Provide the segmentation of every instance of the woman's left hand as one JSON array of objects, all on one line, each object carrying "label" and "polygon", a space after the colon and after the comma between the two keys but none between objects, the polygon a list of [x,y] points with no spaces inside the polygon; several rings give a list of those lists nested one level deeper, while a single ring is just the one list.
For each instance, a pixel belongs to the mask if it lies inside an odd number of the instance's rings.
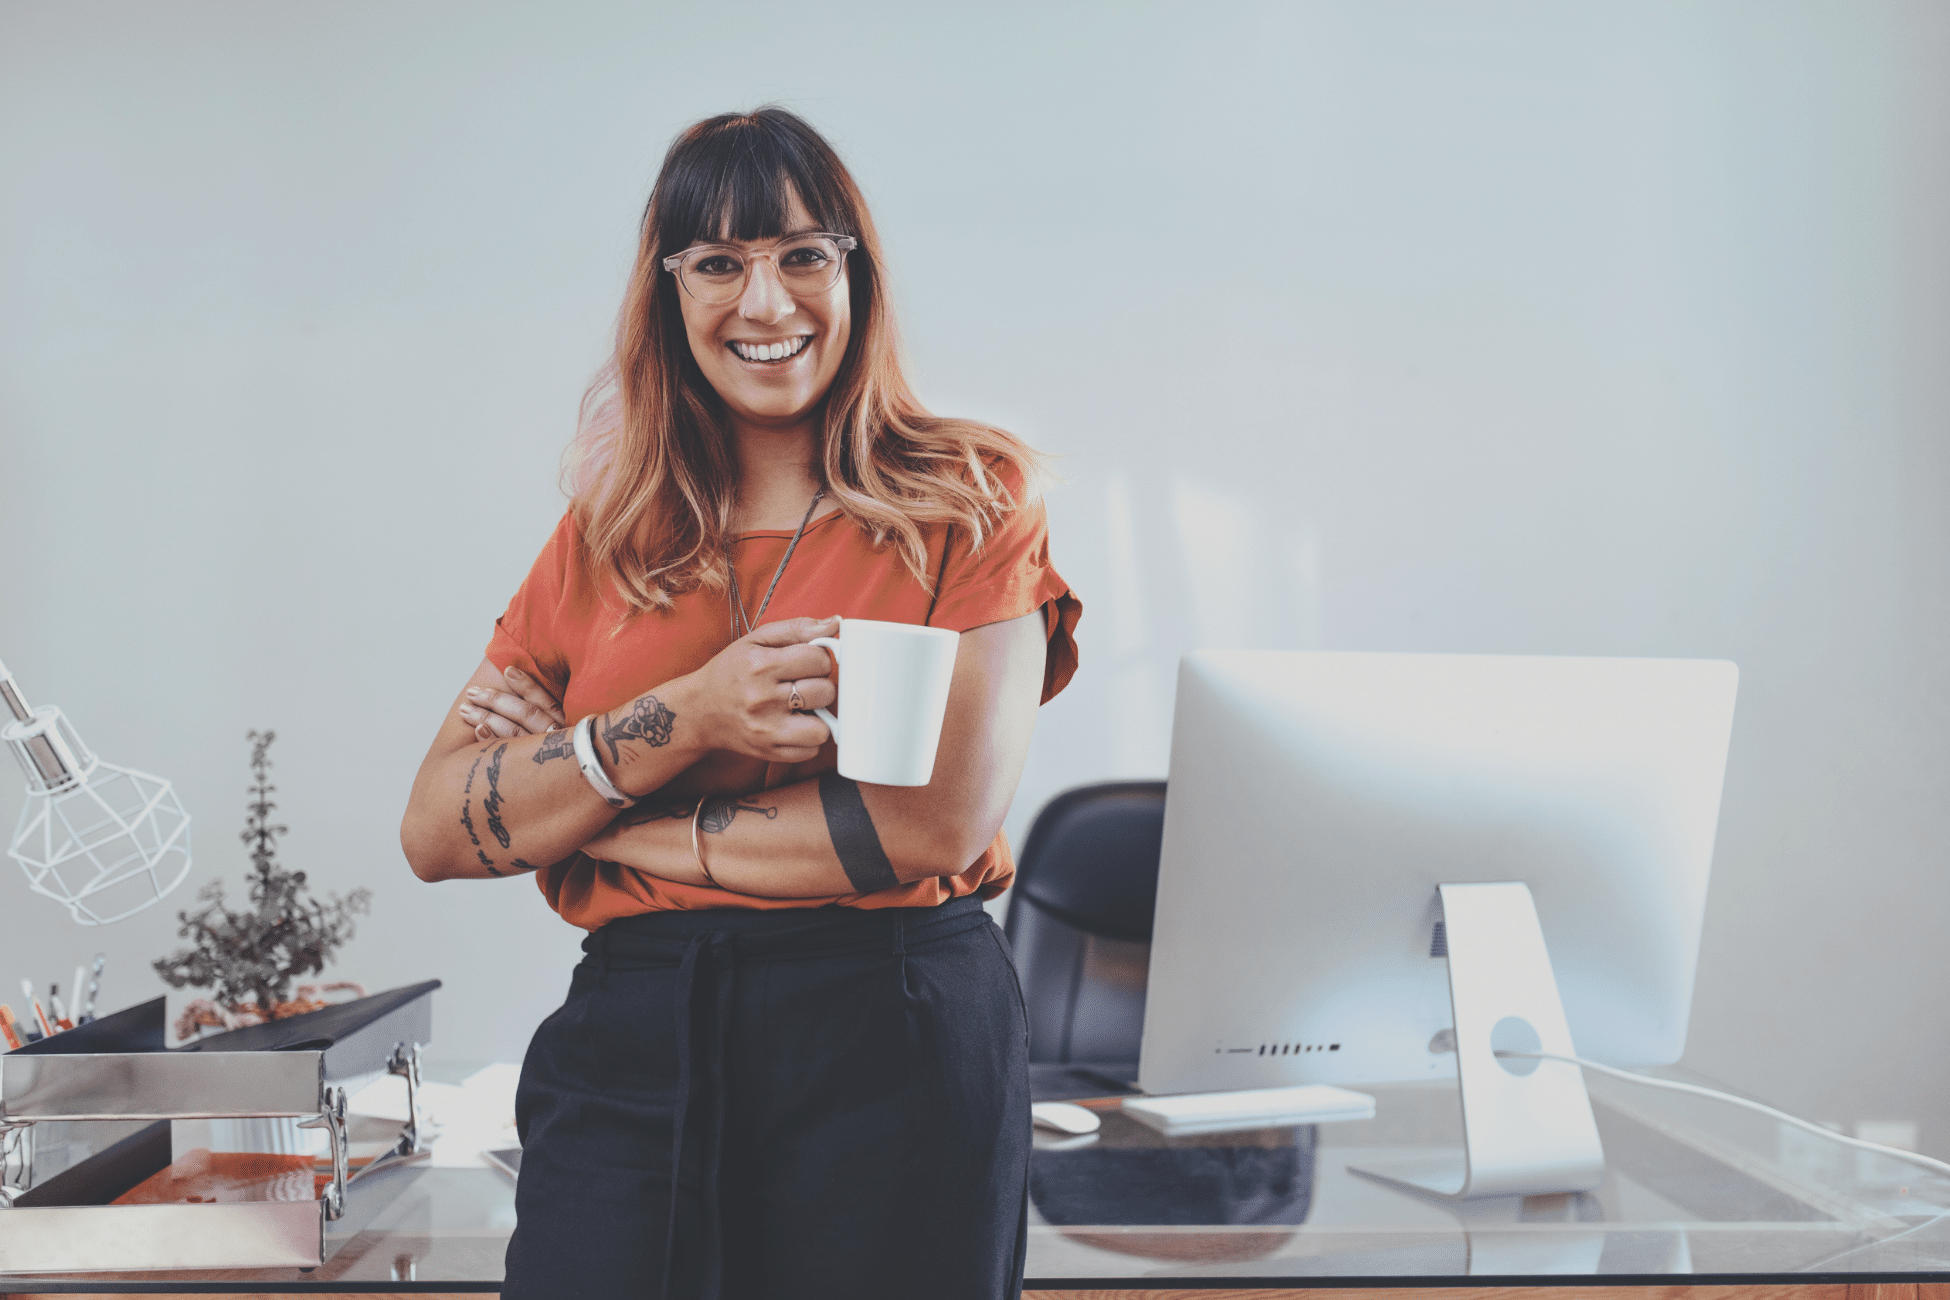
[{"label": "woman's left hand", "polygon": [[501,673],[506,690],[470,686],[466,692],[466,701],[458,709],[459,717],[474,727],[477,739],[484,741],[549,731],[568,725],[557,700],[534,679],[511,665]]}]

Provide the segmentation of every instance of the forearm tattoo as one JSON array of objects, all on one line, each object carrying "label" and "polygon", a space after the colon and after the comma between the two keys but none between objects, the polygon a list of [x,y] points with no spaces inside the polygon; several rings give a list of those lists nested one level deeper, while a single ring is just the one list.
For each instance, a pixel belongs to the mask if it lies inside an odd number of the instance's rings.
[{"label": "forearm tattoo", "polygon": [[[492,754],[487,773],[489,790],[483,801],[483,809],[487,816],[487,827],[504,849],[510,847],[511,837],[498,816],[504,800],[498,789],[501,761],[509,745],[502,743]],[[471,793],[475,776],[488,752],[485,745],[475,758],[464,786],[460,822],[476,850],[478,860],[490,876],[499,878],[505,875],[483,849],[471,812]],[[520,870],[529,871],[538,868],[517,857],[513,865]]]},{"label": "forearm tattoo", "polygon": [[707,798],[702,809],[698,814],[698,827],[706,833],[717,834],[727,830],[739,812],[754,812],[762,814],[767,820],[775,819],[778,813],[777,806],[768,807],[744,802],[735,797]]},{"label": "forearm tattoo", "polygon": [[643,740],[654,748],[669,744],[672,737],[673,725],[677,715],[654,696],[646,695],[633,701],[620,719],[612,721],[613,714],[605,714],[601,735],[609,746],[612,764],[620,764],[621,756],[618,742],[625,740]]},{"label": "forearm tattoo", "polygon": [[899,883],[859,791],[857,783],[834,772],[826,772],[818,778],[818,790],[830,837],[844,871],[856,891],[863,894],[896,887]]},{"label": "forearm tattoo", "polygon": [[482,752],[478,753],[469,773],[464,788],[463,804],[460,814],[460,822],[476,849],[479,860],[489,870],[490,874],[496,874],[491,860],[481,847],[481,842],[476,831],[471,814],[471,791],[474,778],[485,755],[485,746]]},{"label": "forearm tattoo", "polygon": [[542,743],[532,756],[532,761],[539,766],[552,759],[573,757],[572,735],[569,728],[558,728],[545,734]]},{"label": "forearm tattoo", "polygon": [[483,809],[487,816],[487,827],[504,850],[512,844],[510,834],[501,821],[499,813],[504,801],[498,789],[498,781],[503,757],[509,747],[505,742],[492,754],[487,773],[489,790],[483,801]]}]

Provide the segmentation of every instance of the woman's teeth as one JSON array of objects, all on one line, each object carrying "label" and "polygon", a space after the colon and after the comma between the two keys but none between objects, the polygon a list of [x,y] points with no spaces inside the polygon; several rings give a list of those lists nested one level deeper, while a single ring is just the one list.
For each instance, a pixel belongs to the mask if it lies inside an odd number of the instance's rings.
[{"label": "woman's teeth", "polygon": [[767,344],[753,344],[735,341],[730,344],[736,355],[748,361],[775,361],[797,355],[809,341],[810,336],[799,336],[790,340]]}]

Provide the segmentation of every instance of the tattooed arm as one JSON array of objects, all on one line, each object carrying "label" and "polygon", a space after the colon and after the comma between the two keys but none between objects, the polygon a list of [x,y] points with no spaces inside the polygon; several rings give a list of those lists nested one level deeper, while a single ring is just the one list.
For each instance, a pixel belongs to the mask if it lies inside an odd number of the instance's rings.
[{"label": "tattooed arm", "polygon": [[[401,844],[415,873],[425,880],[516,876],[567,857],[611,820],[615,812],[587,783],[574,759],[568,729],[476,738],[489,724],[477,721],[483,710],[469,708],[470,692],[499,691],[504,677],[491,663],[483,662],[443,725],[417,775],[401,830]],[[665,739],[666,762],[673,775],[695,761],[696,755],[679,751],[675,725]]]},{"label": "tattooed arm", "polygon": [[[610,823],[616,811],[593,790],[576,764],[567,730],[479,738],[482,717],[469,691],[499,692],[508,680],[492,663],[484,661],[447,717],[419,769],[402,824],[401,842],[411,868],[425,881],[512,875],[565,859]],[[627,795],[658,790],[709,752],[724,749],[787,764],[812,758],[827,735],[823,723],[783,708],[786,682],[822,676],[831,666],[825,651],[803,643],[835,629],[832,620],[799,619],[768,625],[726,648],[698,671],[663,684],[597,717],[597,752],[610,781]],[[805,690],[814,703],[831,703],[831,689],[822,682],[807,682]]]},{"label": "tattooed arm", "polygon": [[[1025,761],[1043,680],[1046,636],[1043,613],[1038,611],[1019,619],[971,630],[962,635],[933,780],[925,787],[862,785],[831,772],[815,779],[739,797],[712,796],[697,816],[698,844],[713,882],[728,890],[766,897],[824,897],[868,892],[923,878],[961,872],[981,854],[999,830]],[[585,852],[680,883],[707,884],[691,848],[691,804],[685,803],[633,820],[622,819],[586,844]]]}]

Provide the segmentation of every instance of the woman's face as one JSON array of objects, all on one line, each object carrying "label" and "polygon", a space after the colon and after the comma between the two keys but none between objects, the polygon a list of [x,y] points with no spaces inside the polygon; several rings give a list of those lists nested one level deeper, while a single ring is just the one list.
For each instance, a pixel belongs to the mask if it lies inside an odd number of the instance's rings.
[{"label": "woman's face", "polygon": [[[678,285],[677,290],[690,348],[704,375],[738,421],[764,428],[799,424],[812,414],[833,382],[850,338],[849,281],[844,269],[831,286],[799,297],[787,291],[774,257],[749,255],[770,253],[780,240],[722,241],[745,254],[748,273],[741,296],[723,305],[702,302]],[[787,214],[787,237],[818,229],[795,196]],[[785,356],[771,360],[771,356],[782,344]]]}]

